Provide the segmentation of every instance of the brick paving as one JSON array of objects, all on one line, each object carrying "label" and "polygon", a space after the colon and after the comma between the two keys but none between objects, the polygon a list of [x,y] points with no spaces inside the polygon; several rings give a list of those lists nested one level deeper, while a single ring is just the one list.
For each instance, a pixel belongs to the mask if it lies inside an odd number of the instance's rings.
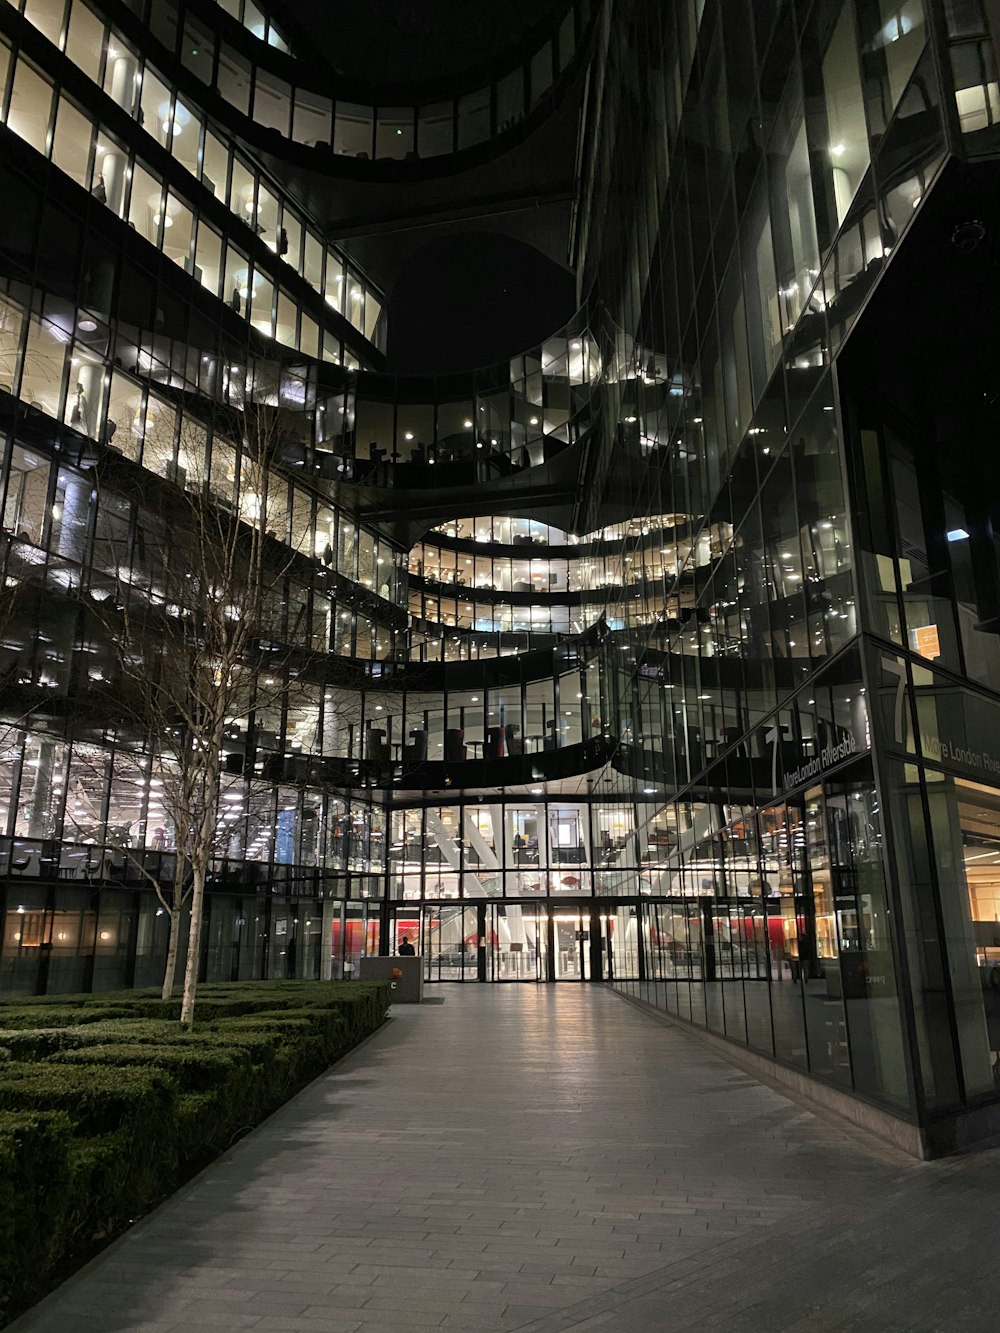
[{"label": "brick paving", "polygon": [[814,1114],[747,1076],[685,1035],[598,987],[458,986],[432,989],[445,1003],[395,1008],[391,1023],[15,1324],[9,1333],[150,1333],[250,1329],[265,1333],[400,1333],[407,1330],[639,1333],[649,1330],[952,1330],[992,1326],[1000,1300],[996,1217],[1000,1216],[1000,1150],[923,1165]]}]

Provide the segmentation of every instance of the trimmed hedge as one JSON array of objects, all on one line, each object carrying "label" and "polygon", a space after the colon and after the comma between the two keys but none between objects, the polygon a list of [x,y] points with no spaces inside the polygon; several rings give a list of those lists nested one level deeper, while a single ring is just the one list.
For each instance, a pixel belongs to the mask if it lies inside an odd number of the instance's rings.
[{"label": "trimmed hedge", "polygon": [[266,982],[200,986],[194,1031],[178,1026],[179,1001],[162,1001],[155,992],[0,999],[0,1326],[42,1295],[56,1272],[85,1258],[95,1245],[114,1235],[378,1027],[384,1019],[392,995],[386,983]]},{"label": "trimmed hedge", "polygon": [[66,1231],[67,1182],[71,1179],[72,1126],[68,1117],[59,1112],[35,1111],[0,1112],[0,1296],[15,1308],[28,1303],[35,1294],[36,1274],[49,1272],[60,1256]]},{"label": "trimmed hedge", "polygon": [[41,1013],[17,1009],[6,1006],[0,1007],[0,1027],[7,1029],[23,1029],[41,1026],[53,1027],[92,1023],[131,1017],[131,1011],[123,1006],[94,1005],[73,1007],[65,1006],[46,1007]]},{"label": "trimmed hedge", "polygon": [[236,1091],[235,1085],[248,1080],[250,1062],[244,1051],[202,1043],[179,1043],[175,1045],[135,1045],[119,1043],[89,1046],[77,1049],[57,1052],[48,1059],[49,1065],[66,1064],[76,1067],[88,1066],[147,1069],[158,1069],[172,1076],[184,1091],[208,1091],[228,1086],[232,1092]]},{"label": "trimmed hedge", "polygon": [[6,1064],[0,1071],[0,1110],[62,1110],[73,1122],[79,1134],[90,1137],[122,1129],[141,1134],[148,1125],[156,1125],[169,1116],[174,1088],[170,1078],[153,1069],[135,1068],[126,1070],[104,1065],[92,1068],[64,1070],[47,1060]]}]

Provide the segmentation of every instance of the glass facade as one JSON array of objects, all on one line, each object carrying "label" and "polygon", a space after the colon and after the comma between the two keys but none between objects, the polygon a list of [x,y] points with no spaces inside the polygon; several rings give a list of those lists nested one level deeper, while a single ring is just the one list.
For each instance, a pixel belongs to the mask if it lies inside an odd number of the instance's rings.
[{"label": "glass facade", "polygon": [[[674,818],[657,880],[626,912],[613,982],[627,993],[920,1124],[939,1146],[990,1124],[998,1077],[989,830],[997,771],[989,740],[997,669],[995,488],[982,474],[990,427],[973,404],[993,392],[981,370],[950,374],[977,343],[976,320],[935,365],[948,387],[928,389],[927,331],[982,297],[971,273],[951,281],[987,230],[977,217],[992,186],[991,166],[964,167],[992,122],[996,67],[980,5],[856,4],[711,6],[649,17],[645,41],[673,63],[642,108],[606,92],[606,125],[590,165],[590,211],[581,221],[581,261],[635,340],[620,415],[655,443],[659,471],[633,488],[634,513],[677,510],[712,543],[704,572],[679,563],[674,602],[662,631],[637,630],[627,695],[676,735],[665,762]],[[924,265],[937,269],[924,307],[905,286]],[[967,171],[969,183],[953,218],[945,200]],[[664,150],[652,165],[643,150],[655,131]],[[642,775],[656,774],[657,755],[642,753]],[[947,226],[940,261],[932,238]],[[607,251],[613,233],[627,257]]]},{"label": "glass facade", "polygon": [[[320,92],[264,5],[73,0],[24,0],[0,8],[1,177],[18,206],[0,221],[0,416],[4,597],[0,610],[0,989],[42,992],[158,983],[169,927],[154,888],[183,876],[176,728],[146,734],[122,722],[112,617],[192,618],[173,518],[181,501],[220,530],[265,543],[282,573],[268,593],[268,648],[281,665],[224,718],[202,964],[205,977],[353,976],[361,956],[413,940],[435,982],[601,982],[918,1126],[936,1148],[986,1135],[1000,1107],[1000,502],[990,462],[997,426],[990,221],[996,211],[997,76],[987,14],[979,5],[913,0],[572,5],[488,82],[412,106],[381,108],[357,84]],[[580,123],[570,251],[582,298],[577,317],[536,346],[476,371],[415,381],[384,373],[385,299],[350,249],[327,240],[321,176],[336,184],[345,159],[421,161],[525,134],[584,65],[593,91]]]}]

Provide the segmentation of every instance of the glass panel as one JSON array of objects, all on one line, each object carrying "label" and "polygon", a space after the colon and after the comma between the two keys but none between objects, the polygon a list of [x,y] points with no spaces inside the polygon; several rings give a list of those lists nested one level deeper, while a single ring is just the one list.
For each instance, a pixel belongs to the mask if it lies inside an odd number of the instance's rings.
[{"label": "glass panel", "polygon": [[458,150],[468,148],[484,141],[490,136],[490,88],[485,88],[476,92],[463,96],[458,103]]},{"label": "glass panel", "polygon": [[147,67],[142,77],[139,120],[148,133],[160,144],[165,145],[169,144],[174,126],[173,109],[173,98],[169,89],[152,68]]},{"label": "glass panel", "polygon": [[219,295],[222,272],[222,237],[205,223],[201,221],[198,228],[196,255],[194,263],[190,270],[197,281],[214,294]]},{"label": "glass panel", "polygon": [[99,81],[100,69],[103,52],[105,27],[102,20],[89,9],[87,5],[78,1],[72,6],[65,54],[94,82]]},{"label": "glass panel", "polygon": [[379,108],[377,117],[375,155],[379,158],[403,159],[414,155],[415,128],[414,123],[414,111],[412,107]]},{"label": "glass panel", "polygon": [[90,120],[64,98],[59,98],[56,123],[53,139],[52,154],[53,163],[83,186],[87,186],[90,178],[88,169],[92,129]]},{"label": "glass panel", "polygon": [[275,130],[284,137],[289,134],[291,111],[291,90],[289,85],[264,72],[258,66],[254,97],[254,105],[253,118],[258,124]]},{"label": "glass panel", "polygon": [[221,97],[245,116],[249,111],[249,95],[251,95],[251,64],[247,58],[227,44],[223,44],[219,56],[219,73],[217,73],[217,86]]},{"label": "glass panel", "polygon": [[554,977],[555,981],[588,981],[590,977],[590,916],[575,910],[568,910],[563,904],[552,912],[553,934],[553,957]]},{"label": "glass panel", "polygon": [[163,218],[163,185],[138,165],[134,165],[132,172],[131,189],[129,207],[129,223],[138,233],[154,244],[158,244]]},{"label": "glass panel", "polygon": [[16,66],[6,125],[15,133],[40,152],[46,152],[52,94],[51,86],[23,60],[19,60]]},{"label": "glass panel", "polygon": [[65,0],[25,0],[23,12],[26,18],[55,45],[59,45],[62,34],[65,8]]},{"label": "glass panel", "polygon": [[878,7],[881,25],[872,42],[873,49],[883,54],[892,108],[898,104],[921,53],[926,35],[922,0],[879,0]]},{"label": "glass panel", "polygon": [[370,158],[372,150],[373,116],[372,107],[342,102],[337,102],[334,129],[334,151],[339,154],[353,157]]},{"label": "glass panel", "polygon": [[295,94],[292,137],[298,142],[313,146],[330,148],[331,144],[332,117],[333,105],[331,100],[302,89],[296,89]]},{"label": "glass panel", "polygon": [[201,181],[212,194],[219,198],[225,198],[228,174],[229,155],[227,147],[211,133],[206,133],[203,147]]},{"label": "glass panel", "polygon": [[535,55],[531,61],[530,72],[531,106],[535,105],[552,85],[553,72],[552,67],[553,51],[551,43],[546,43]]},{"label": "glass panel", "polygon": [[519,67],[500,80],[497,86],[497,125],[499,133],[508,129],[523,118],[525,108],[524,101],[524,70]]},{"label": "glass panel", "polygon": [[455,126],[453,105],[451,101],[420,107],[418,119],[418,156],[427,157],[445,154],[453,151]]},{"label": "glass panel", "polygon": [[844,220],[869,163],[869,149],[853,5],[846,4],[824,55],[822,72],[827,121],[828,172],[832,187],[836,221],[838,227]]}]

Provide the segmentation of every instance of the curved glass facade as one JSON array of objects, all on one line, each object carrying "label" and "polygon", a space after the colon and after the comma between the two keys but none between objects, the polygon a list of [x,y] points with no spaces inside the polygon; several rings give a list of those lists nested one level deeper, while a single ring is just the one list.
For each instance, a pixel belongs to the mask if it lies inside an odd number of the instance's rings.
[{"label": "curved glass facade", "polygon": [[[576,7],[517,72],[491,84],[486,109],[460,88],[440,109],[372,110],[302,90],[265,6],[151,5],[148,44],[93,0],[25,0],[0,12],[2,180],[19,207],[0,220],[0,385],[6,601],[0,609],[0,874],[4,888],[0,988],[41,991],[155,982],[167,940],[149,880],[172,881],[180,840],[166,797],[177,740],[128,727],[114,709],[121,678],[109,625],[134,607],[177,624],[199,613],[176,588],[173,514],[181,503],[271,554],[267,648],[281,664],[225,720],[204,976],[350,976],[360,956],[413,937],[432,980],[601,980],[918,1126],[929,1151],[989,1134],[997,1111],[1000,823],[998,490],[986,464],[995,434],[987,239],[995,198],[996,66],[979,3],[934,12],[920,0],[757,5]],[[383,375],[384,299],[296,191],[278,136],[368,158],[451,153],[502,132],[568,71],[593,23],[592,93],[581,125],[571,255],[587,305],[568,327],[501,364],[433,381]],[[217,95],[275,137],[238,136]]]},{"label": "curved glass facade", "polygon": [[[321,80],[301,61],[294,59],[272,21],[250,0],[227,0],[217,6],[197,1],[186,5],[170,0],[148,0],[148,21],[154,34],[171,52],[179,51],[183,65],[224,99],[228,107],[261,129],[276,131],[296,144],[318,150],[317,156],[388,162],[441,158],[483,145],[517,127],[550,97],[559,80],[578,65],[577,57],[587,40],[592,8],[589,0],[568,0],[564,12],[548,31],[538,32],[491,77],[411,105],[373,105],[364,90],[378,79],[341,79],[343,94],[331,97],[329,80]],[[138,0],[131,6],[143,18],[147,3]],[[244,32],[226,22],[220,10],[237,20]],[[249,35],[265,45],[245,40]]]},{"label": "curved glass facade", "polygon": [[[62,51],[89,82],[88,104],[96,87],[139,128],[125,127],[109,108],[109,124],[95,123],[93,114],[52,76],[21,55],[10,72],[6,124],[155,245],[199,280],[212,295],[225,299],[267,336],[309,355],[350,365],[359,364],[353,348],[344,352],[340,337],[322,330],[328,308],[335,311],[377,348],[384,345],[381,296],[343,254],[322,242],[321,233],[259,164],[236,148],[232,130],[209,118],[149,57],[83,0],[36,0],[24,7],[24,16],[48,41],[36,44],[39,55],[54,69],[59,66],[51,47]],[[323,299],[299,320],[300,294],[281,287],[281,277],[292,272]],[[202,208],[207,193],[222,206]],[[175,166],[167,175],[161,149]]]}]

